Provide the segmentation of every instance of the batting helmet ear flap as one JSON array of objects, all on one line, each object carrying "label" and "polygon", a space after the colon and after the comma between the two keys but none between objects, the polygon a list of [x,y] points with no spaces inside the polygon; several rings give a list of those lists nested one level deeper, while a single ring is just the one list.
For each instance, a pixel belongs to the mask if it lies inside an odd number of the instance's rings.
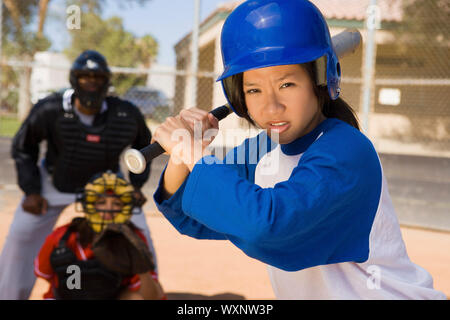
[{"label": "batting helmet ear flap", "polygon": [[337,59],[329,58],[328,59],[329,55],[325,55],[315,60],[316,74],[316,84],[319,86],[328,86],[328,91],[330,98],[334,100],[338,98],[340,91],[340,87],[341,71],[340,64]]},{"label": "batting helmet ear flap", "polygon": [[329,55],[327,60],[327,80],[328,92],[332,100],[336,100],[339,96],[341,89],[340,90],[341,75],[341,71],[340,64],[338,60],[336,55]]}]

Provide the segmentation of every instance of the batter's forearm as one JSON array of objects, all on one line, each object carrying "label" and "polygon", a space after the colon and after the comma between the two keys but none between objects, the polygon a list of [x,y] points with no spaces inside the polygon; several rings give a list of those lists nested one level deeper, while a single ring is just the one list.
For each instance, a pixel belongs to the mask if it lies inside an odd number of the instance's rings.
[{"label": "batter's forearm", "polygon": [[188,176],[190,172],[188,167],[178,159],[171,156],[164,174],[163,182],[164,194],[164,198],[167,199],[171,197],[181,186],[184,182]]}]

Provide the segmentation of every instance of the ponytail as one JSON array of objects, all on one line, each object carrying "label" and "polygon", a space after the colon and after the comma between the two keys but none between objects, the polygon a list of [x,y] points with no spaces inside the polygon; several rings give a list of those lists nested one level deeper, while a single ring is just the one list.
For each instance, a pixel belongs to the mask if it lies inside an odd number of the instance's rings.
[{"label": "ponytail", "polygon": [[351,106],[341,98],[337,98],[336,100],[332,100],[329,95],[327,86],[323,85],[317,85],[317,74],[316,61],[311,62],[300,65],[307,71],[313,81],[313,89],[315,94],[318,99],[319,106],[322,106],[322,112],[325,117],[330,118],[336,118],[347,123],[352,126],[359,130],[360,130],[358,121],[355,113]]},{"label": "ponytail", "polygon": [[319,100],[319,105],[322,105],[322,112],[325,117],[330,118],[336,118],[347,123],[352,126],[359,130],[360,130],[359,124],[356,116],[354,111],[350,105],[340,97],[335,100],[330,99],[328,92],[327,86],[314,86],[317,88],[318,94],[315,89],[316,94]]}]

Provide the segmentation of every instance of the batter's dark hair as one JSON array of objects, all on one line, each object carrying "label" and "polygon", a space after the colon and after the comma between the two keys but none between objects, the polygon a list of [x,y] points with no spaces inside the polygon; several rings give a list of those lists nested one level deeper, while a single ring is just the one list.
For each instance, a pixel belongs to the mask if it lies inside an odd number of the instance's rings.
[{"label": "batter's dark hair", "polygon": [[[328,118],[336,118],[349,124],[359,130],[359,124],[355,113],[351,106],[341,98],[333,100],[329,97],[327,85],[317,85],[317,74],[316,61],[305,63],[300,65],[308,74],[313,84],[313,89],[324,116]],[[243,72],[229,77],[224,80],[224,87],[227,92],[229,101],[238,115],[244,118],[253,125],[256,125],[248,113],[243,88]]]}]

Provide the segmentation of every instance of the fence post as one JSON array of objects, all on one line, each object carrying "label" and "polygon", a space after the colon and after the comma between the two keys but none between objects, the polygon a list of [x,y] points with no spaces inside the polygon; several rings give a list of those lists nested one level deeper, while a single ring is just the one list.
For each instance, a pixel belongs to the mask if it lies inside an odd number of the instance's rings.
[{"label": "fence post", "polygon": [[369,135],[369,117],[374,101],[374,94],[372,94],[374,90],[374,82],[376,58],[376,41],[375,37],[376,29],[380,27],[380,13],[379,8],[377,5],[377,0],[371,0],[366,12],[366,24],[367,35],[365,44],[364,57],[364,63],[362,72],[363,74],[362,106],[363,114],[363,132],[367,135]]},{"label": "fence post", "polygon": [[3,23],[3,0],[0,0],[0,109],[2,106],[2,96],[3,92],[1,83],[2,75],[2,67],[3,69],[2,60],[3,62],[2,50],[3,28],[2,29]]},{"label": "fence post", "polygon": [[198,41],[199,35],[200,13],[201,4],[201,0],[194,0],[194,20],[192,36],[191,41],[191,55],[192,59],[191,64],[191,93],[190,98],[189,107],[196,107],[197,83],[198,64],[199,46]]}]

